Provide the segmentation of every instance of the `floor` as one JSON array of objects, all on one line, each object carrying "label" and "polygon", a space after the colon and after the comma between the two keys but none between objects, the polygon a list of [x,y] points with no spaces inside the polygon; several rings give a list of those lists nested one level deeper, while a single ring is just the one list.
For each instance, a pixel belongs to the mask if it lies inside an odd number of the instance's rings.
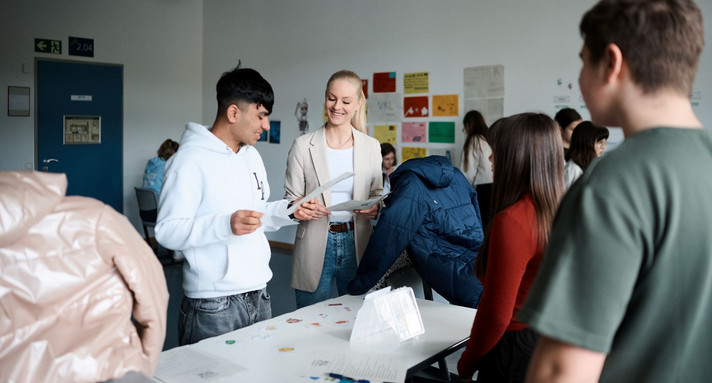
[{"label": "floor", "polygon": [[[296,310],[294,290],[290,285],[291,271],[291,251],[273,247],[270,266],[274,274],[267,286],[267,290],[271,297],[272,311],[273,317]],[[177,346],[177,319],[179,307],[183,295],[182,286],[182,263],[175,264],[164,264],[164,270],[170,295],[167,318],[167,332],[163,350],[167,350]],[[464,350],[460,350],[446,358],[448,370],[452,373],[456,374],[457,361]],[[423,298],[422,290],[414,289],[416,297]],[[434,292],[434,300],[443,301],[445,300]]]}]

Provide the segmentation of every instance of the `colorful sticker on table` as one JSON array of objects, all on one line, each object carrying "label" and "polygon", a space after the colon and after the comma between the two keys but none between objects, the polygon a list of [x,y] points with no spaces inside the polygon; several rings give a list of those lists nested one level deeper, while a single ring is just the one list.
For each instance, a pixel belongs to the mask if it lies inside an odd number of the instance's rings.
[{"label": "colorful sticker on table", "polygon": [[403,147],[401,150],[401,163],[406,161],[412,158],[422,158],[426,157],[426,148],[420,147]]},{"label": "colorful sticker on table", "polygon": [[327,303],[326,305],[330,307],[344,306],[343,305],[343,303],[338,303],[339,302],[335,303]]},{"label": "colorful sticker on table", "polygon": [[451,95],[432,95],[432,116],[459,116],[459,95],[455,94]]},{"label": "colorful sticker on table", "polygon": [[393,145],[397,144],[397,125],[374,125],[374,136],[381,144],[385,143],[389,143]]},{"label": "colorful sticker on table", "polygon": [[283,353],[291,352],[295,350],[295,348],[290,346],[288,347],[280,347],[278,350],[278,352]]},{"label": "colorful sticker on table", "polygon": [[221,339],[216,341],[216,344],[221,345],[230,345],[228,346],[236,345],[242,343],[242,341],[230,339]]},{"label": "colorful sticker on table", "polygon": [[430,121],[429,124],[428,135],[430,143],[455,143],[455,121]]},{"label": "colorful sticker on table", "polygon": [[337,325],[344,325],[349,323],[349,321],[347,320],[340,320],[335,322],[333,322]]},{"label": "colorful sticker on table", "polygon": [[262,331],[273,331],[278,329],[277,326],[273,325],[266,325],[268,326],[263,326],[259,329]]},{"label": "colorful sticker on table", "polygon": [[402,142],[406,142],[425,143],[426,139],[427,123],[425,122],[402,122],[402,129],[401,138]]},{"label": "colorful sticker on table", "polygon": [[298,323],[302,321],[302,319],[290,318],[289,317],[286,321],[286,322],[291,324]]},{"label": "colorful sticker on table", "polygon": [[404,117],[409,118],[428,117],[429,111],[428,96],[418,96],[416,97],[404,97],[403,102],[403,107]]},{"label": "colorful sticker on table", "polygon": [[258,335],[253,335],[252,338],[253,341],[261,341],[270,339],[274,336],[270,334],[256,334]]},{"label": "colorful sticker on table", "polygon": [[316,315],[316,317],[324,319],[328,317],[329,315],[324,313],[320,313]]},{"label": "colorful sticker on table", "polygon": [[312,328],[318,328],[323,327],[323,324],[319,322],[314,322],[307,324],[307,326],[305,327]]}]

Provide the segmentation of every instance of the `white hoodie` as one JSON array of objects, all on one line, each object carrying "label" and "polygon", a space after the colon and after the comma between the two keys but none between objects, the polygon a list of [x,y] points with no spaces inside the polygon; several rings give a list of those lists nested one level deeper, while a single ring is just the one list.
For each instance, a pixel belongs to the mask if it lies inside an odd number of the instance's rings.
[{"label": "white hoodie", "polygon": [[238,236],[231,233],[230,218],[235,211],[244,209],[263,212],[268,215],[280,215],[287,209],[288,200],[267,203],[270,193],[266,172],[260,155],[254,147],[245,145],[236,153],[209,131],[209,127],[189,122],[181,140],[179,151],[171,157],[166,166],[163,188],[160,197],[157,224],[155,230],[157,241],[166,248],[183,251],[185,257],[183,289],[188,298],[206,298],[231,295],[262,289],[272,277],[269,262],[271,253],[264,231],[279,228],[262,226],[253,233]]}]

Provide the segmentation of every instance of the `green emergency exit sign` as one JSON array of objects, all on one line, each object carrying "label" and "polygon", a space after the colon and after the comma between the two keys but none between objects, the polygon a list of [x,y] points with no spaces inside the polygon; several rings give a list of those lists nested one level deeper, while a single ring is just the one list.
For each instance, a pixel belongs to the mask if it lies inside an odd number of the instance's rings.
[{"label": "green emergency exit sign", "polygon": [[43,53],[60,54],[62,53],[62,40],[57,40],[45,39],[35,38],[34,47],[34,51]]}]

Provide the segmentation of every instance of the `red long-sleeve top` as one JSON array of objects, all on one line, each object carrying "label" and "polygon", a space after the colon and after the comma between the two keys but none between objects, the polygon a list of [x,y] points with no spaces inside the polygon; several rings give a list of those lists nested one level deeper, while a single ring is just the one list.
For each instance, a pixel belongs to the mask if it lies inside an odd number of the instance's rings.
[{"label": "red long-sleeve top", "polygon": [[496,215],[493,219],[490,234],[486,274],[483,283],[483,293],[466,348],[458,363],[458,372],[461,378],[469,381],[478,367],[478,363],[484,355],[492,349],[507,331],[516,331],[528,328],[526,324],[516,320],[517,314],[524,302],[531,286],[542,258],[542,252],[537,250],[537,236],[536,215],[531,194],[525,194],[522,198]]}]

